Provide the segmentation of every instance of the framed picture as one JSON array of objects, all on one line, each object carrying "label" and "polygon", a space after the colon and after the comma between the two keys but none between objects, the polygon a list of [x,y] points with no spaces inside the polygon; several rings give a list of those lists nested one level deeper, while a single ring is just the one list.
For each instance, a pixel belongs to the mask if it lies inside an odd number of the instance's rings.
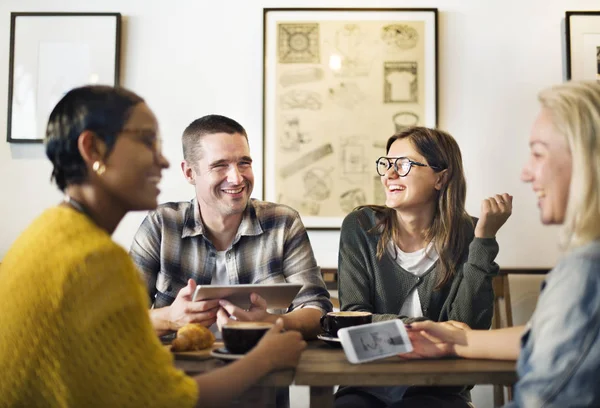
[{"label": "framed picture", "polygon": [[565,21],[566,35],[567,79],[580,80],[600,80],[600,11],[567,11]]},{"label": "framed picture", "polygon": [[43,143],[48,118],[53,107],[67,91],[75,87],[87,84],[102,84],[116,86],[119,82],[121,15],[117,13],[11,13],[8,104],[7,141],[13,143]]},{"label": "framed picture", "polygon": [[307,229],[339,229],[345,215],[360,205],[385,203],[385,194],[374,164],[377,158],[385,155],[385,143],[390,136],[412,125],[437,126],[437,9],[264,9],[263,137],[264,157],[264,199],[289,205],[299,211]]}]

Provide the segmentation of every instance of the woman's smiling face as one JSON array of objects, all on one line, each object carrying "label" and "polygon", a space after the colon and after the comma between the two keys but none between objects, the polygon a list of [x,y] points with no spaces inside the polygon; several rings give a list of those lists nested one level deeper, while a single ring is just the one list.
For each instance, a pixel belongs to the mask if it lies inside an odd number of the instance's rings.
[{"label": "woman's smiling face", "polygon": [[568,201],[570,184],[572,172],[572,157],[565,137],[556,130],[549,111],[543,108],[535,120],[531,133],[529,142],[530,150],[530,156],[522,171],[521,176],[522,181],[532,184],[532,188],[537,196],[541,221],[545,224],[562,224],[565,218]]}]

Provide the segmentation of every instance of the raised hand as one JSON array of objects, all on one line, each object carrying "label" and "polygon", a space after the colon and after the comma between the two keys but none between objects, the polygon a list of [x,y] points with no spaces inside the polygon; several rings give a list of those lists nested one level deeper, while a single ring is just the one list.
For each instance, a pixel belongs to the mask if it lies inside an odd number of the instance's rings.
[{"label": "raised hand", "polygon": [[189,279],[187,285],[179,291],[173,303],[168,307],[169,311],[168,315],[169,325],[171,330],[176,330],[189,323],[198,323],[208,327],[215,323],[217,319],[217,312],[219,309],[219,299],[192,302],[192,298],[196,288],[195,280]]},{"label": "raised hand", "polygon": [[498,194],[493,197],[486,198],[482,201],[480,218],[475,228],[475,236],[479,238],[494,238],[497,232],[510,216],[512,212],[512,203],[513,197],[507,193],[500,195]]}]

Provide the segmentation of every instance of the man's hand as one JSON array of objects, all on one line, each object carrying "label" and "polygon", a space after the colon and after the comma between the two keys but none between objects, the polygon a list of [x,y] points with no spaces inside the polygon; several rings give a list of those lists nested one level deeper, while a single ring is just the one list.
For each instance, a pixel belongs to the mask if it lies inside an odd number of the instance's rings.
[{"label": "man's hand", "polygon": [[479,238],[494,238],[498,231],[510,216],[512,212],[512,203],[513,197],[506,193],[500,195],[498,194],[493,197],[490,197],[482,201],[480,218],[475,228],[475,236]]},{"label": "man's hand", "polygon": [[217,319],[217,312],[219,309],[219,299],[192,302],[192,298],[197,285],[194,280],[189,279],[187,286],[181,289],[174,301],[169,307],[168,317],[170,330],[177,330],[185,325],[189,323],[198,323],[208,327],[215,323]]},{"label": "man's hand", "polygon": [[251,305],[249,310],[244,310],[236,306],[230,302],[223,299],[219,301],[220,307],[217,314],[217,324],[220,331],[224,325],[233,319],[241,321],[273,321],[275,317],[267,312],[267,302],[256,293],[252,293],[250,297]]},{"label": "man's hand", "polygon": [[461,322],[453,321],[441,322],[426,321],[422,322],[417,322],[406,326],[413,348],[412,352],[399,355],[403,358],[436,358],[446,356],[456,355],[456,346],[461,345],[466,345],[466,339],[465,332],[471,330],[468,325]]}]

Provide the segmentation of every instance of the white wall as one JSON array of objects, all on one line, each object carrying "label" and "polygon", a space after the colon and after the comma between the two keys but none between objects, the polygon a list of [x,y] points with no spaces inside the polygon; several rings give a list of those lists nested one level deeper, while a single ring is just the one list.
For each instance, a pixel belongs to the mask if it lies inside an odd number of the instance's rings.
[{"label": "white wall", "polygon": [[[439,125],[457,137],[463,152],[468,182],[468,211],[477,216],[482,197],[505,191],[514,195],[514,214],[499,235],[501,251],[497,261],[503,266],[552,266],[557,258],[557,230],[540,227],[534,196],[529,187],[519,182],[519,170],[527,155],[527,135],[537,108],[535,94],[540,89],[563,79],[563,31],[565,10],[592,9],[599,4],[591,0],[519,0],[377,1],[211,1],[181,0],[175,1],[93,0],[1,0],[0,9],[0,78],[8,78],[10,11],[120,11],[124,17],[122,64],[122,84],[145,97],[161,122],[166,152],[172,163],[163,180],[161,201],[190,199],[193,189],[183,181],[179,168],[181,131],[191,120],[209,113],[219,113],[233,117],[246,127],[256,165],[255,197],[262,197],[262,133],[262,7],[439,7]],[[3,81],[0,91],[0,212],[2,216],[0,238],[0,259],[23,228],[43,209],[56,203],[62,197],[49,182],[50,166],[40,145],[6,144],[7,81]],[[319,263],[326,268],[337,266],[338,232],[311,231],[310,235]],[[144,214],[129,214],[115,233],[116,240],[127,247]]]}]

